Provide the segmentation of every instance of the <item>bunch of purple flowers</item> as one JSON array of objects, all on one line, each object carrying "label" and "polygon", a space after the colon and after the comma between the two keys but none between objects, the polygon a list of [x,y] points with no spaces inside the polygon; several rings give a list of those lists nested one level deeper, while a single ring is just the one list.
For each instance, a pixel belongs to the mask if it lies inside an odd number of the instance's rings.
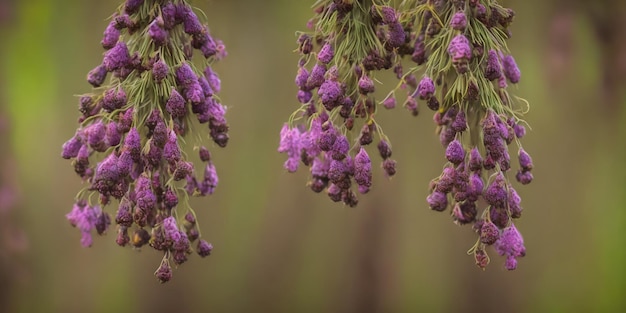
[{"label": "bunch of purple flowers", "polygon": [[478,235],[477,243],[470,251],[475,257],[478,266],[484,268],[489,262],[485,247],[494,244],[497,252],[506,257],[505,267],[511,271],[517,267],[517,258],[526,255],[522,237],[513,223],[522,214],[521,199],[509,180],[512,166],[508,146],[514,143],[518,146],[519,168],[515,177],[520,184],[531,183],[533,163],[530,156],[522,147],[520,140],[526,133],[521,118],[522,113],[507,91],[507,83],[518,83],[521,75],[513,57],[508,53],[505,42],[510,35],[508,28],[514,16],[514,11],[501,6],[495,1],[464,1],[443,1],[423,3],[418,1],[407,14],[414,17],[424,25],[416,36],[415,49],[422,49],[417,63],[426,65],[425,74],[419,84],[419,93],[422,100],[441,104],[431,109],[436,110],[434,118],[441,143],[445,148],[446,163],[441,175],[432,181],[427,202],[432,210],[443,211],[449,208],[456,224],[472,224]]},{"label": "bunch of purple flowers", "polygon": [[[169,281],[172,274],[170,263],[183,264],[193,249],[203,258],[211,253],[212,245],[202,238],[194,210],[188,204],[188,197],[211,195],[218,184],[218,176],[209,151],[199,140],[196,148],[201,164],[194,163],[186,152],[185,141],[189,134],[200,140],[203,132],[208,134],[218,146],[225,147],[228,141],[228,125],[225,118],[226,107],[221,104],[217,94],[220,90],[220,80],[210,65],[226,55],[223,44],[211,36],[207,26],[201,23],[194,9],[183,1],[127,0],[112,18],[104,33],[101,43],[106,50],[102,63],[88,73],[87,81],[95,88],[94,93],[81,96],[79,100],[80,124],[74,136],[63,145],[62,158],[71,159],[76,173],[89,185],[81,191],[73,208],[66,218],[82,232],[81,244],[91,246],[93,229],[100,235],[107,231],[112,220],[117,224],[117,245],[139,248],[146,245],[164,253],[164,258],[155,274],[161,282]],[[191,61],[195,48],[204,56],[203,71],[198,70]],[[106,209],[114,199],[119,201],[116,214],[112,219]],[[197,176],[195,169],[202,166],[203,175]],[[184,215],[178,210],[187,210]]]},{"label": "bunch of purple flowers", "polygon": [[[376,141],[377,149],[381,159],[381,166],[388,178],[396,174],[396,162],[391,157],[392,151],[390,142],[375,119],[380,104],[389,109],[395,107],[395,98],[388,96],[379,104],[375,98],[377,72],[392,69],[400,79],[402,75],[401,57],[413,50],[408,44],[410,38],[400,21],[398,12],[385,1],[343,1],[323,0],[315,2],[315,17],[308,22],[310,32],[300,34],[297,40],[301,57],[295,79],[298,90],[297,96],[300,106],[281,130],[281,137],[278,151],[287,154],[288,158],[284,165],[288,172],[295,172],[301,163],[310,168],[311,178],[309,185],[314,192],[326,192],[332,201],[341,202],[352,207],[357,205],[358,199],[353,187],[361,194],[368,193],[372,185],[372,162],[366,147]],[[417,107],[410,105],[405,105],[417,116]]]}]

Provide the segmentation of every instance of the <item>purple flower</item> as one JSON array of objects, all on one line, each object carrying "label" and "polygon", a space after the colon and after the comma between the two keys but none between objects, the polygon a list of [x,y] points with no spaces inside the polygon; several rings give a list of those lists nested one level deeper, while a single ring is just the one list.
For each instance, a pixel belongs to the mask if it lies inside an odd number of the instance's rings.
[{"label": "purple flower", "polygon": [[201,257],[205,257],[210,255],[213,249],[213,248],[212,244],[211,244],[206,241],[202,239],[198,242],[197,247],[197,252]]},{"label": "purple flower", "polygon": [[313,67],[307,81],[307,89],[313,89],[319,87],[324,83],[325,79],[324,77],[327,70],[326,66],[324,64],[316,63]]},{"label": "purple flower", "polygon": [[110,147],[116,146],[120,143],[121,139],[121,135],[119,131],[118,130],[118,126],[116,122],[111,122],[106,126],[105,143],[106,145]]},{"label": "purple flower", "polygon": [[482,195],[484,184],[480,174],[476,173],[470,174],[467,192],[467,196],[468,200],[473,201],[477,201],[479,196]]},{"label": "purple flower", "polygon": [[190,65],[186,62],[184,62],[181,66],[176,69],[176,80],[178,84],[185,88],[195,83],[197,83],[198,79],[197,76],[192,69]]},{"label": "purple flower", "polygon": [[338,135],[336,139],[331,150],[332,152],[332,158],[336,160],[341,160],[345,158],[350,148],[350,145],[346,136],[342,135]]},{"label": "purple flower", "polygon": [[177,224],[176,219],[172,216],[167,216],[163,221],[162,227],[164,235],[166,240],[172,242],[176,242],[180,240],[180,233]]},{"label": "purple flower", "polygon": [[486,67],[485,68],[485,76],[488,80],[492,81],[501,77],[502,73],[501,67],[497,52],[494,50],[490,50],[488,54]]},{"label": "purple flower", "polygon": [[521,75],[521,73],[512,55],[507,55],[502,60],[504,72],[505,77],[512,83],[518,83],[520,79]]},{"label": "purple flower", "polygon": [[483,195],[487,203],[495,207],[500,208],[504,208],[506,204],[507,199],[507,195],[506,182],[504,177],[501,173],[497,173],[495,178],[487,188]]},{"label": "purple flower", "polygon": [[78,131],[74,136],[64,143],[62,147],[62,156],[64,159],[68,159],[77,157],[79,151],[83,144],[78,133]]},{"label": "purple flower", "polygon": [[434,191],[427,197],[427,201],[431,209],[439,212],[443,211],[447,208],[448,204],[448,201],[447,196],[444,192]]},{"label": "purple flower", "polygon": [[181,153],[178,144],[177,135],[172,129],[169,134],[168,139],[164,146],[163,151],[163,157],[169,164],[174,165],[181,159]]},{"label": "purple flower", "polygon": [[182,118],[187,114],[187,110],[186,103],[184,99],[176,89],[172,89],[170,94],[170,98],[168,100],[166,104],[166,111],[174,118]]},{"label": "purple flower", "polygon": [[387,42],[392,47],[399,47],[403,45],[405,43],[406,39],[406,34],[402,25],[400,22],[396,21],[396,22],[389,24],[389,34]]},{"label": "purple flower", "polygon": [[199,185],[199,190],[202,195],[213,194],[215,189],[217,186],[219,181],[216,169],[212,162],[208,162],[206,166],[205,165],[204,177],[203,181]]},{"label": "purple flower", "polygon": [[215,93],[219,93],[221,89],[221,82],[217,74],[212,70],[210,66],[207,66],[205,69],[204,74],[210,86]]},{"label": "purple flower", "polygon": [[318,95],[319,95],[323,105],[325,106],[327,110],[331,110],[338,105],[343,95],[343,91],[340,83],[336,81],[332,80],[327,80],[318,88]]},{"label": "purple flower", "polygon": [[97,151],[103,151],[107,148],[104,141],[106,133],[106,127],[101,120],[97,120],[96,122],[90,125],[85,128],[85,133],[87,136],[87,142],[91,148]]},{"label": "purple flower", "polygon": [[354,159],[354,178],[357,184],[360,186],[370,187],[372,178],[371,166],[371,162],[370,158],[365,149],[362,146],[357,154]]},{"label": "purple flower", "polygon": [[491,245],[495,243],[498,239],[500,235],[500,231],[499,229],[495,224],[488,220],[482,224],[482,226],[480,229],[480,239],[481,243],[488,245]]},{"label": "purple flower", "polygon": [[524,126],[519,124],[515,124],[513,127],[515,134],[515,135],[517,138],[521,138],[525,136],[526,132],[526,130]]},{"label": "purple flower", "polygon": [[302,90],[298,90],[297,97],[298,101],[303,104],[309,103],[312,98],[313,94],[309,91]]},{"label": "purple flower", "polygon": [[337,185],[343,182],[346,177],[347,177],[348,169],[346,165],[343,161],[339,160],[334,160],[334,159],[330,161],[330,164],[328,170],[328,177],[331,182],[336,185]]},{"label": "purple flower", "polygon": [[417,93],[420,99],[424,100],[429,99],[432,97],[435,92],[435,87],[434,83],[430,77],[426,76],[421,79],[417,88]]},{"label": "purple flower", "polygon": [[284,167],[290,172],[294,172],[298,169],[300,157],[300,138],[301,132],[296,128],[290,128],[286,122],[280,132],[280,141],[278,149],[278,152],[288,154],[288,160],[284,163]]},{"label": "purple flower", "polygon": [[465,201],[461,203],[457,202],[454,207],[452,214],[455,222],[461,225],[467,224],[472,222],[475,220],[477,213],[476,205],[475,202]]},{"label": "purple flower", "polygon": [[358,84],[359,92],[362,94],[366,95],[370,93],[374,92],[375,88],[374,81],[367,75],[362,75],[359,80]]},{"label": "purple flower", "polygon": [[161,262],[161,264],[155,273],[155,275],[161,283],[164,283],[170,281],[172,277],[172,270],[168,262],[164,261],[165,262]]},{"label": "purple flower", "polygon": [[462,144],[457,140],[456,139],[450,143],[447,147],[445,155],[446,155],[447,160],[456,165],[457,165],[464,161],[465,155],[465,151]]},{"label": "purple flower", "polygon": [[530,171],[533,167],[532,159],[528,153],[522,148],[520,148],[518,153],[518,157],[521,169],[524,171]]},{"label": "purple flower", "polygon": [[385,159],[382,163],[382,167],[385,173],[385,174],[388,178],[394,176],[396,173],[396,161],[389,158],[387,159]]},{"label": "purple flower", "polygon": [[127,0],[125,4],[125,12],[128,14],[132,14],[136,12],[142,4],[143,4],[144,0]]},{"label": "purple flower", "polygon": [[168,37],[168,32],[162,28],[162,27],[158,24],[163,24],[162,21],[159,23],[158,18],[154,20],[150,24],[148,28],[148,34],[156,46],[161,46],[165,44]]},{"label": "purple flower", "polygon": [[127,103],[127,99],[125,91],[120,87],[116,88],[112,88],[105,91],[103,95],[102,104],[103,109],[108,112],[112,112],[123,107]]},{"label": "purple flower", "polygon": [[482,167],[482,158],[479,151],[477,147],[474,147],[470,152],[470,157],[468,165],[470,171],[481,171]]},{"label": "purple flower", "polygon": [[455,178],[456,172],[454,168],[450,166],[451,167],[446,167],[442,172],[442,173],[438,179],[436,185],[435,190],[443,193],[447,193],[451,191],[454,183],[455,182]]},{"label": "purple flower", "polygon": [[517,218],[521,217],[522,208],[520,204],[521,202],[521,198],[513,187],[509,186],[508,206],[510,214],[512,218]]},{"label": "purple flower", "polygon": [[395,108],[396,104],[396,101],[395,97],[391,96],[387,98],[383,101],[383,106],[387,109],[391,109]]},{"label": "purple flower", "polygon": [[307,69],[304,67],[299,67],[295,80],[296,85],[302,90],[303,90],[307,89],[306,84],[307,86],[307,81],[309,77],[309,73]]},{"label": "purple flower", "polygon": [[100,87],[104,82],[106,78],[108,71],[107,73],[107,69],[103,64],[99,65],[95,68],[90,71],[87,76],[87,81],[94,87]]},{"label": "purple flower", "polygon": [[176,17],[176,13],[177,9],[171,2],[168,2],[168,3],[162,6],[161,9],[161,15],[163,20],[163,24],[166,30],[167,29],[172,29],[175,25],[179,23],[181,21],[177,21]]},{"label": "purple flower", "polygon": [[101,210],[99,206],[93,207],[88,205],[85,201],[81,200],[75,203],[70,213],[66,214],[66,218],[67,218],[71,225],[79,229],[82,233],[81,244],[85,247],[90,247],[92,243],[91,229],[95,228],[96,223],[99,215],[101,214]]},{"label": "purple flower", "polygon": [[139,133],[135,127],[132,127],[126,136],[124,141],[124,145],[123,150],[128,151],[133,158],[134,161],[138,162],[140,155],[142,146],[141,145],[141,139]]},{"label": "purple flower", "polygon": [[101,43],[104,49],[110,49],[114,47],[118,41],[120,36],[120,31],[116,28],[116,24],[115,20],[112,20],[105,29]]},{"label": "purple flower", "polygon": [[415,41],[413,54],[411,56],[412,61],[413,61],[419,65],[425,64],[426,60],[426,50],[424,40],[424,35],[420,34]]},{"label": "purple flower", "polygon": [[466,130],[467,129],[467,125],[466,114],[464,110],[460,110],[457,114],[455,118],[451,124],[450,123],[450,128],[456,132],[462,132]]},{"label": "purple flower", "polygon": [[382,139],[383,140],[380,140],[377,146],[379,153],[382,159],[387,159],[392,156],[392,151],[390,146],[388,142],[386,140]]},{"label": "purple flower", "polygon": [[522,184],[525,185],[529,184],[533,180],[533,176],[531,172],[529,171],[522,170],[520,169],[516,174],[516,180]]},{"label": "purple flower", "polygon": [[472,56],[472,50],[471,45],[468,39],[464,35],[460,34],[452,39],[449,45],[447,50],[458,73],[464,74],[468,70],[467,65]]},{"label": "purple flower", "polygon": [[333,59],[334,53],[333,47],[329,43],[325,43],[320,50],[317,56],[318,60],[322,63],[324,64],[328,64]]},{"label": "purple flower", "polygon": [[111,72],[112,71],[120,69],[128,65],[130,61],[130,55],[127,47],[125,42],[120,41],[112,48],[105,53],[103,61],[103,64],[107,71]]},{"label": "purple flower", "polygon": [[182,20],[185,33],[192,35],[198,35],[202,33],[203,27],[199,20],[197,16],[190,7],[186,6],[181,6],[180,11],[182,16]]},{"label": "purple flower", "polygon": [[380,13],[382,20],[383,23],[388,24],[392,24],[397,22],[397,15],[395,9],[389,6],[382,6],[380,9]]},{"label": "purple flower", "polygon": [[502,234],[498,240],[495,244],[496,251],[502,256],[506,256],[506,260],[505,267],[509,270],[515,270],[517,263],[516,258],[525,256],[525,248],[523,239],[521,235],[513,223],[511,225],[503,230]]},{"label": "purple flower", "polygon": [[169,68],[167,64],[161,59],[159,58],[153,65],[152,72],[153,78],[155,82],[159,83],[164,79],[165,79],[167,75],[169,72]]},{"label": "purple flower", "polygon": [[457,30],[461,30],[461,31],[465,29],[467,25],[467,19],[465,15],[464,11],[457,11],[452,17],[450,22],[450,26],[454,29]]}]

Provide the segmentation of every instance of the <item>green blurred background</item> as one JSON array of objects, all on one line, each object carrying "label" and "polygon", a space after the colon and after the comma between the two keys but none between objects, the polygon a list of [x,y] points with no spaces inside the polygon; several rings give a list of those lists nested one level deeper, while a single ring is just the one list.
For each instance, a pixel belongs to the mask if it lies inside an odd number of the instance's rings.
[{"label": "green blurred background", "polygon": [[509,312],[624,312],[626,308],[626,87],[626,18],[623,1],[504,1],[517,12],[509,45],[522,71],[522,82],[511,92],[529,100],[532,109],[526,118],[533,128],[522,141],[535,160],[535,182],[518,188],[525,211],[517,226],[523,234],[528,252],[516,271],[507,272],[494,250],[487,271],[480,271],[466,252],[476,240],[471,228],[455,226],[448,215],[430,211],[425,202],[429,180],[438,175],[445,160],[428,111],[415,118],[401,108],[380,114],[385,132],[393,141],[399,174],[388,182],[377,167],[373,189],[356,208],[346,208],[308,190],[305,171],[287,175],[281,166],[286,156],[276,153],[279,129],[296,107],[294,78],[297,62],[295,30],[302,30],[310,17],[312,1],[270,0],[194,1],[207,14],[213,35],[224,40],[230,55],[216,66],[224,84],[221,97],[228,106],[231,140],[227,149],[212,149],[221,182],[215,195],[194,201],[204,236],[215,245],[214,254],[205,260],[196,256],[174,271],[173,281],[160,286],[153,274],[162,256],[148,248],[138,252],[116,246],[114,232],[95,238],[92,248],[80,247],[79,232],[64,219],[81,184],[68,161],[60,158],[61,144],[73,135],[78,114],[76,95],[90,91],[85,74],[102,60],[100,39],[109,17],[118,5],[117,1],[79,0],[0,0],[0,94],[2,179],[17,188],[18,202],[12,210],[0,213],[0,312]]}]

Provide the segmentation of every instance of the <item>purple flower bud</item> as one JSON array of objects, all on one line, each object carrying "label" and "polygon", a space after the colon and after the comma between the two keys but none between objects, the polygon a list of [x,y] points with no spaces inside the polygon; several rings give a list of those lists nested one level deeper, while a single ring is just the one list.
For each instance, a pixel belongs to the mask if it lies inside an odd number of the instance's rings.
[{"label": "purple flower bud", "polygon": [[370,93],[374,92],[375,88],[374,81],[367,75],[362,75],[359,80],[358,84],[359,92],[362,94],[366,95]]},{"label": "purple flower bud", "polygon": [[447,196],[444,192],[434,191],[427,197],[427,201],[431,209],[439,212],[443,211],[447,208],[448,204],[448,201]]},{"label": "purple flower bud", "polygon": [[526,253],[523,239],[520,233],[516,228],[514,224],[511,224],[510,226],[504,229],[499,239],[495,244],[496,251],[501,255],[508,257],[505,265],[508,270],[512,270],[516,268],[517,263],[516,258],[525,256]]},{"label": "purple flower bud", "polygon": [[380,9],[380,15],[383,23],[386,24],[392,24],[397,23],[398,19],[397,18],[396,10],[389,6],[382,6]]},{"label": "purple flower bud", "polygon": [[474,202],[477,201],[479,196],[482,195],[484,184],[480,174],[476,173],[474,173],[470,175],[467,192],[467,199]]},{"label": "purple flower bud", "polygon": [[447,52],[450,56],[455,67],[459,73],[463,74],[468,71],[467,64],[472,56],[472,50],[471,45],[468,39],[464,35],[460,34],[453,38],[449,44]]},{"label": "purple flower bud", "polygon": [[203,27],[198,18],[191,8],[187,6],[183,6],[180,8],[182,15],[182,20],[185,33],[192,35],[197,35],[202,33]]},{"label": "purple flower bud", "polygon": [[103,95],[102,104],[102,108],[107,112],[112,112],[116,110],[121,109],[127,103],[127,99],[125,91],[120,87],[116,88],[112,88],[105,91]]},{"label": "purple flower bud", "polygon": [[295,80],[296,85],[302,90],[308,89],[307,88],[307,81],[309,77],[309,74],[308,70],[304,67],[299,67]]},{"label": "purple flower bud", "polygon": [[169,72],[169,68],[167,64],[161,59],[159,58],[153,65],[152,72],[153,78],[155,82],[159,83],[164,79],[165,79],[167,75]]},{"label": "purple flower bud", "polygon": [[141,151],[141,139],[139,133],[135,127],[132,127],[126,136],[123,149],[124,150],[129,152],[135,162],[138,162],[140,157]]},{"label": "purple flower bud", "polygon": [[394,176],[396,173],[396,161],[389,158],[387,159],[385,159],[382,163],[382,167],[385,172],[385,174],[388,178]]},{"label": "purple flower bud", "polygon": [[450,26],[454,29],[463,31],[466,28],[467,24],[467,19],[465,15],[464,11],[457,11],[452,17],[450,22]]},{"label": "purple flower bud", "polygon": [[467,128],[467,123],[465,111],[461,110],[457,114],[455,118],[451,124],[450,123],[450,128],[456,132],[462,132],[466,130]]},{"label": "purple flower bud", "polygon": [[521,73],[512,55],[507,55],[502,60],[505,77],[512,83],[518,83],[520,79],[521,75]]},{"label": "purple flower bud", "polygon": [[132,126],[133,120],[133,115],[134,111],[132,107],[131,107],[122,114],[119,115],[118,127],[118,131],[123,134],[129,132]]},{"label": "purple flower bud", "polygon": [[212,70],[210,66],[207,66],[205,69],[204,74],[210,86],[214,92],[215,93],[219,93],[221,89],[221,82],[217,74]]},{"label": "purple flower bud", "polygon": [[110,49],[114,47],[118,41],[120,36],[120,31],[116,28],[116,24],[115,20],[112,20],[105,29],[101,43],[104,49]]},{"label": "purple flower bud", "polygon": [[383,101],[383,106],[387,109],[391,109],[395,108],[396,104],[396,101],[395,97],[391,96],[387,98]]},{"label": "purple flower bud", "polygon": [[340,184],[347,176],[348,169],[347,169],[346,165],[343,161],[339,160],[331,160],[330,163],[328,170],[328,177],[330,181],[334,184]]},{"label": "purple flower bud", "polygon": [[155,275],[161,283],[165,283],[171,280],[172,276],[172,270],[168,262],[162,262],[159,267],[155,273]]},{"label": "purple flower bud", "polygon": [[125,42],[119,41],[116,45],[105,53],[104,58],[102,63],[108,72],[120,69],[124,67],[129,64],[130,60],[130,55],[127,47]]},{"label": "purple flower bud", "polygon": [[137,208],[146,210],[148,212],[155,209],[157,203],[157,199],[151,188],[149,179],[143,175],[138,178],[135,188],[136,198],[136,204]]},{"label": "purple flower bud", "polygon": [[180,234],[176,220],[173,216],[168,216],[168,217],[164,219],[162,223],[162,227],[165,239],[166,240],[172,242],[176,242],[180,240]]},{"label": "purple flower bud", "polygon": [[424,40],[424,35],[420,34],[417,38],[414,45],[414,49],[413,53],[411,57],[412,61],[413,61],[419,65],[425,64],[426,60],[426,50]]},{"label": "purple flower bud", "polygon": [[500,173],[498,173],[495,178],[487,188],[483,196],[488,204],[498,208],[504,208],[506,204],[507,198],[506,182],[504,176]]},{"label": "purple flower bud", "polygon": [[523,170],[520,169],[516,174],[516,180],[521,183],[521,184],[526,185],[532,182],[533,178],[532,172]]},{"label": "purple flower bud", "polygon": [[488,54],[487,63],[485,69],[485,76],[488,80],[492,81],[501,77],[502,73],[500,62],[496,51],[494,50],[490,50]]},{"label": "purple flower bud", "polygon": [[347,138],[343,135],[339,135],[335,141],[331,150],[332,150],[332,158],[335,160],[342,160],[347,154],[350,148],[350,145]]},{"label": "purple flower bud", "polygon": [[446,167],[443,171],[439,178],[437,179],[436,184],[435,190],[443,193],[447,193],[451,191],[455,181],[455,177],[456,173],[455,169],[452,167]]},{"label": "purple flower bud", "polygon": [[382,139],[383,140],[380,140],[377,146],[378,150],[380,155],[383,160],[387,159],[392,156],[392,151],[390,146],[388,142],[386,140]]},{"label": "purple flower bud", "polygon": [[328,42],[323,45],[318,54],[317,57],[320,62],[324,64],[328,64],[333,59],[334,55],[334,51],[332,46]]},{"label": "purple flower bud", "polygon": [[168,36],[168,32],[162,28],[159,24],[163,24],[161,20],[161,23],[156,22],[161,18],[157,18],[151,22],[148,28],[148,34],[154,43],[157,47],[164,45],[166,43]]},{"label": "purple flower bud", "polygon": [[498,239],[500,235],[500,231],[498,227],[493,223],[490,221],[485,221],[480,229],[480,239],[481,243],[488,245],[491,245],[495,243]]},{"label": "purple flower bud", "polygon": [[182,118],[187,114],[187,110],[186,103],[184,99],[176,89],[172,89],[170,94],[170,98],[168,100],[166,104],[166,111],[174,118]]},{"label": "purple flower bud", "polygon": [[331,110],[338,105],[343,95],[343,91],[340,83],[336,81],[331,80],[327,80],[318,88],[318,94],[321,100],[323,105],[325,106],[327,110]]},{"label": "purple flower bud", "polygon": [[471,151],[470,153],[468,166],[470,171],[481,171],[482,167],[482,158],[479,151],[477,147],[474,147]]},{"label": "purple flower bud", "polygon": [[392,47],[396,48],[401,46],[405,43],[406,39],[406,33],[401,23],[397,21],[396,22],[389,24],[389,31],[387,43]]},{"label": "purple flower bud", "polygon": [[77,157],[78,153],[82,146],[83,144],[77,132],[71,139],[70,139],[63,144],[62,149],[62,156],[64,159],[68,159]]},{"label": "purple flower bud", "polygon": [[356,182],[359,186],[363,186],[370,187],[371,185],[372,174],[371,169],[371,161],[365,149],[362,146],[357,154],[354,159],[354,178]]},{"label": "purple flower bud", "polygon": [[95,225],[96,232],[100,235],[102,235],[107,231],[111,221],[108,213],[101,211],[103,210],[98,210],[97,212],[96,219],[94,227]]},{"label": "purple flower bud", "polygon": [[132,210],[131,204],[128,200],[124,198],[120,203],[119,207],[118,208],[115,220],[115,222],[119,225],[123,227],[129,227],[132,225],[133,219],[131,214],[131,210]]},{"label": "purple flower bud", "polygon": [[209,243],[202,239],[198,242],[197,248],[197,252],[201,257],[205,257],[210,255],[213,249],[213,248],[212,244]]},{"label": "purple flower bud", "polygon": [[105,143],[106,145],[110,147],[116,146],[120,143],[121,139],[121,135],[118,130],[118,126],[116,122],[111,122],[106,126]]},{"label": "purple flower bud", "polygon": [[161,9],[161,16],[163,20],[163,25],[165,29],[172,29],[175,25],[179,23],[181,21],[177,21],[176,17],[176,13],[177,9],[171,2],[168,2],[168,3],[162,6]]},{"label": "purple flower bud", "polygon": [[67,218],[71,225],[79,229],[82,233],[81,244],[85,247],[91,246],[92,242],[91,229],[95,228],[97,221],[98,217],[101,213],[101,209],[97,206],[95,207],[89,206],[85,201],[81,200],[74,204],[71,212],[66,215],[66,219]]},{"label": "purple flower bud", "polygon": [[456,139],[450,143],[447,147],[446,152],[446,156],[447,160],[456,165],[457,165],[464,161],[465,155],[465,151],[462,144],[457,140]]},{"label": "purple flower bud", "polygon": [[213,194],[216,187],[217,187],[219,180],[215,167],[212,162],[208,162],[205,168],[204,177],[203,181],[199,185],[199,190],[202,195]]},{"label": "purple flower bud", "polygon": [[509,186],[508,206],[511,218],[517,218],[521,217],[522,209],[521,204],[520,206],[521,200],[521,198],[513,187]]},{"label": "purple flower bud", "polygon": [[163,151],[163,157],[169,164],[174,165],[181,159],[181,153],[178,144],[177,136],[173,130],[171,130],[168,139],[164,146]]},{"label": "purple flower bud", "polygon": [[308,78],[307,85],[307,89],[313,89],[319,87],[324,83],[325,79],[324,77],[327,70],[326,66],[322,64],[318,63],[314,65]]},{"label": "purple flower bud", "polygon": [[524,126],[519,124],[515,124],[513,127],[515,134],[515,135],[517,138],[521,138],[525,136],[526,132],[526,130]]},{"label": "purple flower bud", "polygon": [[98,66],[90,71],[87,76],[87,80],[93,87],[97,87],[101,86],[104,82],[106,78],[108,71],[107,73],[107,68],[103,65],[98,65]]},{"label": "purple flower bud", "polygon": [[132,14],[136,12],[142,4],[143,4],[144,0],[127,0],[125,3],[125,12],[128,14]]},{"label": "purple flower bud", "polygon": [[420,99],[424,100],[426,99],[430,99],[433,95],[435,91],[435,87],[434,83],[430,77],[426,76],[421,79],[417,88],[417,93]]},{"label": "purple flower bud", "polygon": [[532,170],[533,166],[532,159],[528,153],[522,148],[520,148],[518,154],[518,155],[520,166],[523,171],[528,171]]},{"label": "purple flower bud", "polygon": [[197,76],[192,69],[190,65],[186,62],[185,62],[177,69],[176,70],[176,82],[185,88],[195,83],[197,83],[198,79]]},{"label": "purple flower bud", "polygon": [[220,41],[218,39],[217,43],[208,33],[208,30],[205,30],[205,35],[204,33],[205,39],[203,43],[199,48],[205,58],[209,58],[217,54],[218,59],[224,57],[219,53],[225,54],[224,48]]},{"label": "purple flower bud", "polygon": [[303,104],[309,103],[312,98],[313,94],[309,91],[302,90],[298,90],[297,97],[298,101]]},{"label": "purple flower bud", "polygon": [[106,127],[100,119],[94,123],[88,126],[85,130],[87,137],[87,142],[91,148],[97,151],[102,152],[107,148],[104,141],[106,133]]},{"label": "purple flower bud", "polygon": [[278,152],[288,154],[288,159],[283,166],[290,172],[296,172],[299,165],[300,155],[300,140],[301,132],[296,128],[290,128],[286,122],[280,132],[280,141],[278,149]]}]

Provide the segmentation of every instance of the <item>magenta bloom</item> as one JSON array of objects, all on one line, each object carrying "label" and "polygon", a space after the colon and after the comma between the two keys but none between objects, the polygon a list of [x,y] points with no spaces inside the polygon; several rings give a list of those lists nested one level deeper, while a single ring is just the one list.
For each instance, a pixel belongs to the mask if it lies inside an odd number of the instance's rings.
[{"label": "magenta bloom", "polygon": [[464,12],[462,11],[457,11],[452,17],[450,24],[451,27],[456,30],[461,30],[461,31],[465,29],[467,25],[467,19]]},{"label": "magenta bloom", "polygon": [[283,153],[287,153],[288,157],[287,161],[284,164],[284,168],[291,172],[297,171],[299,165],[300,157],[300,131],[296,128],[290,128],[286,122],[280,132],[280,141],[278,149],[278,152]]},{"label": "magenta bloom", "polygon": [[460,34],[453,38],[449,44],[448,48],[448,52],[453,61],[463,59],[470,60],[472,56],[472,52],[471,45],[468,39],[464,35]]},{"label": "magenta bloom", "polygon": [[419,98],[423,100],[430,99],[435,92],[435,87],[434,83],[430,77],[426,76],[422,78],[422,79],[419,83],[418,87],[417,88],[417,94]]},{"label": "magenta bloom", "polygon": [[334,56],[334,52],[333,47],[329,43],[325,43],[320,50],[317,57],[320,62],[324,64],[328,64],[332,60]]},{"label": "magenta bloom", "polygon": [[502,60],[505,77],[512,83],[518,83],[520,79],[521,75],[521,73],[512,55],[507,55]]},{"label": "magenta bloom", "polygon": [[371,162],[370,158],[365,149],[362,146],[354,159],[354,178],[357,184],[360,186],[370,187],[372,178],[371,166]]},{"label": "magenta bloom", "polygon": [[500,237],[495,244],[496,251],[502,256],[506,256],[506,260],[505,267],[508,270],[512,270],[516,269],[517,265],[517,258],[525,256],[525,252],[526,253],[523,239],[521,235],[513,223],[511,223],[510,226],[504,229]]}]

